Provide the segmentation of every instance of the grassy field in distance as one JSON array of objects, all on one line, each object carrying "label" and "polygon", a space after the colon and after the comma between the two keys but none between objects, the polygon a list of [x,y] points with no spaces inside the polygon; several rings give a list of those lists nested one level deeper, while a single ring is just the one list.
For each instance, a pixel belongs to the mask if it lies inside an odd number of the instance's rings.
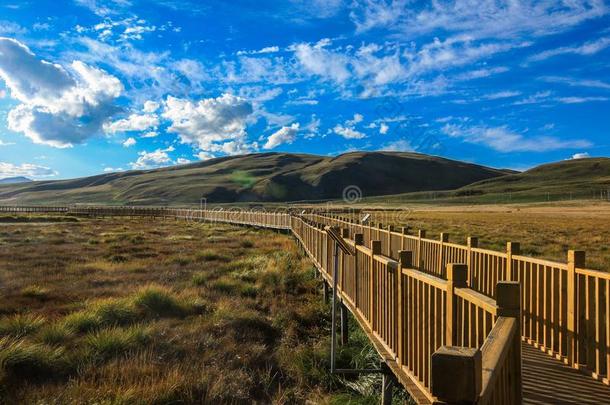
[{"label": "grassy field in distance", "polygon": [[[565,262],[568,249],[585,250],[587,254],[587,267],[610,272],[610,203],[591,201],[577,201],[561,203],[509,204],[479,205],[423,204],[381,204],[331,205],[332,208],[355,208],[362,211],[356,217],[362,217],[364,212],[371,212],[373,222],[400,227],[407,226],[410,234],[417,234],[418,229],[426,230],[428,238],[435,239],[439,237],[440,232],[450,233],[449,242],[465,244],[468,236],[479,237],[479,247],[502,251],[506,250],[506,241],[521,242],[521,250],[524,255]],[[309,206],[309,208],[323,209],[329,205]]]},{"label": "grassy field in distance", "polygon": [[[299,253],[291,237],[277,233],[223,225],[191,224],[170,220],[91,219],[47,216],[0,216],[0,355],[0,403],[108,403],[119,404],[190,403],[303,403],[307,402],[369,404],[377,403],[381,377],[371,375],[349,381],[329,374],[329,306],[322,303],[319,280],[314,279],[311,263]],[[352,321],[350,343],[339,351],[339,367],[376,367],[378,358],[365,336]]]}]

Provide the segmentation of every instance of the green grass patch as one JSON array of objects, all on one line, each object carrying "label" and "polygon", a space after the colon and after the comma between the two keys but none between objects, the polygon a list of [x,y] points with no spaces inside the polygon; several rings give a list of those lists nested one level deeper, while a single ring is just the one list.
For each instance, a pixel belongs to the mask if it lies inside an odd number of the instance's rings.
[{"label": "green grass patch", "polygon": [[16,314],[4,318],[0,320],[0,336],[11,336],[17,338],[28,335],[36,331],[44,325],[45,321],[44,317],[30,314]]},{"label": "green grass patch", "polygon": [[89,334],[85,339],[85,343],[91,354],[95,359],[103,360],[130,352],[143,347],[151,340],[151,335],[150,329],[144,327],[139,325],[135,325],[127,328],[123,328],[115,327],[101,330],[97,332]]},{"label": "green grass patch", "polygon": [[28,379],[44,377],[45,378],[52,377],[62,373],[68,368],[68,363],[65,357],[63,348],[53,347],[42,344],[34,343],[30,343],[24,340],[19,340],[7,337],[0,339],[0,369],[5,377],[23,378],[27,377]]},{"label": "green grass patch", "polygon": [[49,290],[43,287],[36,285],[32,285],[22,288],[21,293],[23,296],[33,298],[40,299],[40,300],[48,298],[49,294]]}]

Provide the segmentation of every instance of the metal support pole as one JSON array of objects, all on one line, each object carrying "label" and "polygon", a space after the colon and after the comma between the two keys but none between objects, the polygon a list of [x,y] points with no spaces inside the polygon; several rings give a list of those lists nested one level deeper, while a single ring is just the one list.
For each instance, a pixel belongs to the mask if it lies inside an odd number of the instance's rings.
[{"label": "metal support pole", "polygon": [[382,375],[382,386],[381,401],[381,405],[391,405],[393,397],[394,377],[392,373],[391,373],[387,364],[383,363],[381,369],[384,371]]},{"label": "metal support pole", "polygon": [[335,372],[336,334],[336,317],[337,295],[337,279],[338,257],[338,253],[339,247],[337,241],[334,244],[334,261],[333,278],[332,301],[331,331],[331,373]]},{"label": "metal support pole", "polygon": [[349,337],[348,322],[348,311],[346,307],[343,303],[340,303],[341,326],[341,344],[344,345],[348,344]]}]

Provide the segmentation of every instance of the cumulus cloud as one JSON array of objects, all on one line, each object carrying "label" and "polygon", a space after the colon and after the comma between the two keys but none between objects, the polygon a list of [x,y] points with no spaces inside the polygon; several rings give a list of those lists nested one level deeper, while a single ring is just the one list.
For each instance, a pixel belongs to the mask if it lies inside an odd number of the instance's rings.
[{"label": "cumulus cloud", "polygon": [[527,136],[523,134],[512,130],[505,126],[495,127],[477,126],[469,127],[453,124],[447,124],[440,130],[445,134],[453,138],[459,138],[468,143],[483,145],[500,152],[542,152],[562,149],[577,148],[582,148],[591,146],[590,142],[586,140],[565,140],[550,136]]},{"label": "cumulus cloud", "polygon": [[379,133],[383,135],[387,134],[388,130],[389,130],[389,126],[387,124],[383,123],[381,123],[379,129]]},{"label": "cumulus cloud", "polygon": [[358,131],[353,128],[341,126],[342,125],[336,125],[333,129],[334,132],[344,138],[349,139],[361,139],[366,137],[367,136],[363,133]]},{"label": "cumulus cloud", "polygon": [[329,79],[339,83],[345,82],[351,75],[348,67],[350,60],[347,56],[327,50],[320,46],[312,46],[308,44],[297,44],[295,50],[295,55],[306,71],[310,73],[321,77],[325,79]]},{"label": "cumulus cloud", "polygon": [[182,142],[196,146],[203,150],[220,151],[237,151],[247,149],[246,140],[246,121],[253,111],[252,105],[246,99],[229,94],[224,94],[216,98],[203,99],[197,102],[169,96],[165,102],[162,116],[170,121],[169,132],[178,134]]},{"label": "cumulus cloud", "polygon": [[33,164],[25,163],[20,165],[16,165],[11,163],[4,162],[0,162],[0,178],[15,177],[22,176],[30,178],[39,178],[52,177],[57,175],[58,173],[50,168],[43,166]]},{"label": "cumulus cloud", "polygon": [[172,165],[174,163],[167,153],[175,150],[171,146],[165,149],[158,149],[154,151],[150,152],[142,151],[138,153],[138,159],[134,162],[130,163],[132,169],[139,170],[143,170]]},{"label": "cumulus cloud", "polygon": [[143,108],[143,112],[148,114],[153,113],[154,113],[160,108],[161,104],[155,101],[149,100],[144,103]]},{"label": "cumulus cloud", "polygon": [[411,152],[415,150],[415,149],[408,140],[404,139],[400,139],[395,141],[389,142],[383,145],[379,150],[383,151],[406,152]]},{"label": "cumulus cloud", "polygon": [[589,158],[590,156],[591,155],[587,152],[583,152],[581,153],[575,153],[571,158],[572,160],[581,159]]},{"label": "cumulus cloud", "polygon": [[136,140],[132,137],[130,137],[121,144],[125,147],[130,147],[136,144]]},{"label": "cumulus cloud", "polygon": [[67,67],[62,66],[38,59],[24,44],[10,38],[0,38],[0,76],[10,91],[11,97],[22,103],[8,113],[8,126],[11,130],[22,133],[36,143],[62,148],[83,142],[90,137],[98,133],[104,121],[116,113],[119,109],[112,102],[122,94],[123,86],[118,79],[102,70],[87,65],[79,61],[75,61]]},{"label": "cumulus cloud", "polygon": [[300,124],[298,123],[294,123],[290,126],[285,126],[280,129],[271,135],[264,146],[263,145],[264,149],[272,149],[283,144],[288,144],[293,143],[299,130]]},{"label": "cumulus cloud", "polygon": [[361,139],[366,137],[365,134],[355,129],[356,124],[360,123],[364,120],[363,114],[355,113],[352,119],[347,119],[343,125],[338,124],[333,128],[333,132],[347,139]]},{"label": "cumulus cloud", "polygon": [[194,155],[194,156],[200,160],[204,161],[207,160],[214,158],[215,157],[213,154],[203,151],[201,151]]},{"label": "cumulus cloud", "polygon": [[111,134],[123,132],[144,131],[155,128],[159,125],[159,120],[156,115],[146,114],[142,115],[132,114],[128,118],[109,123],[104,125],[104,131]]}]

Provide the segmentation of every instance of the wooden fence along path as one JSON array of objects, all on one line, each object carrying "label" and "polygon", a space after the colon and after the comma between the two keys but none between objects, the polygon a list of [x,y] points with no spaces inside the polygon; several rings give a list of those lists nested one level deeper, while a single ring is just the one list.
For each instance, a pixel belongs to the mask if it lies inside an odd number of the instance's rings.
[{"label": "wooden fence along path", "polygon": [[[513,404],[521,402],[542,403],[571,401],[575,403],[610,403],[610,390],[599,382],[609,385],[610,355],[610,274],[585,268],[585,252],[570,251],[566,264],[522,256],[517,243],[508,243],[505,253],[479,248],[476,238],[469,238],[466,245],[450,243],[445,233],[437,240],[428,239],[423,231],[409,236],[404,228],[399,232],[391,227],[365,225],[332,215],[278,213],[238,210],[199,210],[141,207],[52,207],[46,211],[97,216],[141,216],[231,223],[291,231],[312,260],[326,281],[332,285],[336,262],[337,292],[342,303],[350,310],[394,374],[418,403],[450,403]],[[339,228],[344,241],[352,247],[354,256],[340,252],[334,257],[333,241],[325,230],[327,226]],[[42,207],[0,207],[0,212],[41,212]],[[557,387],[563,383],[572,388],[559,400]]]}]

